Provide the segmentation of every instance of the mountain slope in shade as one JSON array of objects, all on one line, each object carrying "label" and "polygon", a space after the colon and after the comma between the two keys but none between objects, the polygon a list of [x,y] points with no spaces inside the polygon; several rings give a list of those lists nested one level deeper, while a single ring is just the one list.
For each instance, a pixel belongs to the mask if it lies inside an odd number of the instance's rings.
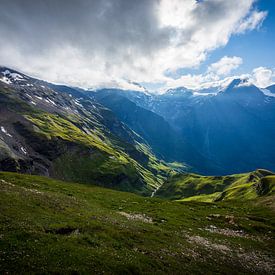
[{"label": "mountain slope in shade", "polygon": [[144,141],[124,124],[120,122],[112,112],[91,99],[76,97],[70,93],[58,91],[56,85],[54,90],[44,82],[5,68],[1,68],[0,95],[0,170],[47,175],[56,178],[86,183],[92,182],[109,187],[150,195],[153,190],[160,185],[164,178],[170,170],[165,164],[158,161],[150,151],[149,146],[145,151]]},{"label": "mountain slope in shade", "polygon": [[178,134],[162,117],[155,113],[139,106],[121,94],[121,91],[113,89],[110,90],[106,89],[95,93],[90,93],[90,95],[103,105],[112,110],[122,122],[123,122],[130,128],[140,135],[148,144],[157,155],[159,157],[169,162],[176,161],[187,163],[192,169],[202,173],[210,173],[215,171],[214,164],[205,158],[189,143],[181,137]]},{"label": "mountain slope in shade", "polygon": [[266,89],[270,91],[271,93],[275,94],[275,85],[270,85],[272,86],[268,86]]},{"label": "mountain slope in shade", "polygon": [[136,103],[140,107],[153,111],[164,118],[178,134],[181,137],[207,159],[211,160],[216,167],[215,174],[224,174],[237,173],[254,170],[261,166],[271,170],[275,170],[275,101],[275,97],[266,95],[262,90],[244,80],[235,79],[228,87],[219,93],[207,94],[193,93],[186,89],[182,88],[171,90],[162,95],[148,95],[138,96],[138,93],[124,93],[125,97]]}]

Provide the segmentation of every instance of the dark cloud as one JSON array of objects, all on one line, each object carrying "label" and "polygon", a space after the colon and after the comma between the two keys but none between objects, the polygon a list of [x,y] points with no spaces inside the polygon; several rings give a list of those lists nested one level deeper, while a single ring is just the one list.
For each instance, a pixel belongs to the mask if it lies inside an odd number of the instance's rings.
[{"label": "dark cloud", "polygon": [[71,45],[86,52],[99,51],[114,55],[118,51],[123,50],[126,56],[135,53],[150,54],[151,51],[166,46],[169,42],[170,30],[167,28],[158,29],[157,18],[153,8],[157,1],[140,0],[136,1],[122,0],[45,0],[2,0],[0,12],[0,33],[2,38],[5,37],[25,50],[33,53],[46,51],[51,47],[65,45]]}]

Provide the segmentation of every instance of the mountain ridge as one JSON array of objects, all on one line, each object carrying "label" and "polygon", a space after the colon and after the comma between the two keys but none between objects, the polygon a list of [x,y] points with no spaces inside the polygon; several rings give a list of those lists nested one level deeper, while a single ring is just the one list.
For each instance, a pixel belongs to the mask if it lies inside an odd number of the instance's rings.
[{"label": "mountain ridge", "polygon": [[144,141],[124,124],[118,120],[112,112],[90,98],[79,98],[70,94],[54,90],[39,80],[18,75],[14,72],[7,72],[5,67],[2,74],[5,78],[5,82],[0,81],[1,113],[0,120],[1,130],[0,169],[4,170],[49,175],[53,177],[87,183],[92,181],[109,187],[138,192],[149,195],[162,182],[165,175],[170,173],[170,168],[157,160],[149,148],[140,146]]},{"label": "mountain ridge", "polygon": [[222,174],[246,172],[257,169],[259,167],[264,167],[271,170],[275,170],[275,148],[273,140],[275,139],[275,131],[273,126],[275,123],[275,99],[272,95],[266,94],[263,90],[240,79],[236,79],[235,81],[231,82],[227,88],[219,93],[200,96],[189,93],[179,93],[175,96],[168,94],[145,96],[139,96],[133,92],[125,93],[119,93],[131,100],[139,106],[152,111],[163,117],[171,126],[175,131],[195,148],[205,157],[223,169],[217,169],[214,174]]},{"label": "mountain ridge", "polygon": [[[50,112],[59,112],[63,108],[63,112],[67,117],[68,110],[74,115],[82,115],[83,109],[88,108],[88,113],[94,109],[93,116],[107,127],[109,132],[114,134],[125,142],[130,142],[136,141],[136,145],[142,150],[138,143],[146,144],[155,155],[167,162],[179,161],[183,163],[188,170],[209,175],[213,174],[222,175],[233,173],[247,172],[262,167],[275,171],[275,148],[273,140],[275,136],[275,130],[272,126],[275,121],[275,98],[267,95],[262,90],[242,79],[235,79],[223,90],[216,93],[202,93],[191,91],[183,87],[171,89],[166,93],[159,95],[116,89],[103,89],[96,91],[87,91],[83,89],[54,84],[32,78],[2,66],[0,82],[4,85],[14,85],[26,91],[20,93],[20,97],[33,107],[43,108]],[[49,98],[48,93],[56,97],[55,101]],[[112,118],[108,123],[108,117],[117,117],[117,122]],[[70,101],[72,106],[64,106]],[[28,94],[27,90],[35,95]]]}]

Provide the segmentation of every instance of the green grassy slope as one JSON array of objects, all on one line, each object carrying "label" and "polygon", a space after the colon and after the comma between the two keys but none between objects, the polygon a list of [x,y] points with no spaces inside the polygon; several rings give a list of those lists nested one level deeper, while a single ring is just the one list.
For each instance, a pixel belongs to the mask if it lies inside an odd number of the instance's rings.
[{"label": "green grassy slope", "polygon": [[265,197],[264,205],[260,199],[243,204],[239,201],[214,203],[180,202],[141,197],[133,194],[98,187],[58,181],[42,177],[0,172],[0,273],[50,273],[75,274],[79,273],[110,274],[180,274],[184,273],[191,274],[272,274],[274,270],[274,233],[275,226],[273,197]]},{"label": "green grassy slope", "polygon": [[216,201],[225,200],[230,200],[234,199],[237,200],[243,200],[254,199],[261,196],[266,196],[270,195],[275,194],[275,175],[268,171],[261,169],[254,172],[250,173],[241,180],[237,181],[231,185],[227,188],[215,198]]},{"label": "green grassy slope", "polygon": [[[108,110],[101,106],[95,107],[95,103],[83,100],[81,108],[76,105],[74,100],[67,95],[57,95],[52,90],[47,90],[44,95],[39,89],[23,92],[15,87],[9,88],[0,86],[0,125],[4,125],[12,133],[12,137],[0,136],[0,170],[25,173],[48,175],[58,179],[86,183],[92,183],[120,190],[129,191],[148,196],[161,184],[172,171],[164,162],[159,161],[134,132],[127,128]],[[42,98],[50,96],[57,102],[62,102],[66,108],[46,105]],[[27,93],[40,95],[41,100],[35,105],[25,99]],[[20,148],[25,148],[27,153],[23,154]],[[72,105],[73,111],[66,111]]]},{"label": "green grassy slope", "polygon": [[159,188],[155,195],[157,197],[165,198],[175,200],[185,200],[189,201],[191,200],[207,202],[236,199],[254,199],[260,196],[262,196],[274,194],[275,188],[275,175],[271,172],[263,169],[259,169],[250,173],[239,174],[226,176],[203,176],[195,174],[180,174],[173,176]]},{"label": "green grassy slope", "polygon": [[[81,119],[76,116],[74,124],[69,120],[56,115],[41,113],[38,116],[33,114],[26,116],[37,128],[37,134],[51,140],[57,138],[78,145],[55,158],[51,170],[51,176],[61,179],[75,181],[85,183],[89,183],[93,182],[104,186],[122,190],[135,192],[146,195],[150,194],[154,188],[161,184],[161,179],[153,174],[149,166],[145,167],[125,152],[122,148],[116,147],[108,137],[98,129],[94,129],[90,134],[85,133],[78,124],[82,123]],[[104,136],[104,142],[99,138]]]}]

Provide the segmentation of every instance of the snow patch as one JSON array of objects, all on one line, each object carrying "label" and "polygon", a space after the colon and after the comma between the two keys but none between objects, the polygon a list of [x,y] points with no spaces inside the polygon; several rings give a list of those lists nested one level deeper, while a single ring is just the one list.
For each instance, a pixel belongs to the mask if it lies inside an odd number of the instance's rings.
[{"label": "snow patch", "polygon": [[27,154],[27,150],[22,146],[21,145],[20,149],[26,156]]},{"label": "snow patch", "polygon": [[260,89],[263,93],[265,95],[271,97],[275,97],[275,94],[270,92],[268,89]]},{"label": "snow patch", "polygon": [[17,73],[12,73],[8,70],[5,70],[3,73],[3,74],[6,78],[7,75],[9,78],[13,78],[11,79],[15,81],[19,80],[21,81],[25,80],[23,76]]},{"label": "snow patch", "polygon": [[56,105],[56,103],[50,99],[48,97],[47,99],[51,104]]},{"label": "snow patch", "polygon": [[82,107],[84,106],[75,100],[74,103],[79,106]]},{"label": "snow patch", "polygon": [[17,73],[10,73],[10,76],[15,80],[22,80],[25,78],[23,76]]},{"label": "snow patch", "polygon": [[249,87],[253,85],[253,84],[251,80],[244,79],[246,80],[244,80],[237,85],[235,86],[238,87]]},{"label": "snow patch", "polygon": [[10,71],[9,70],[5,70],[3,73],[4,76],[8,75],[9,73],[10,75]]},{"label": "snow patch", "polygon": [[193,96],[195,97],[196,96],[215,96],[219,93],[207,93],[193,92]]},{"label": "snow patch", "polygon": [[5,75],[4,77],[0,78],[0,82],[1,81],[7,84],[12,84],[12,83],[9,78],[8,79]]},{"label": "snow patch", "polygon": [[10,137],[12,137],[12,135],[8,133],[6,129],[2,126],[1,127],[1,131],[6,135]]}]

